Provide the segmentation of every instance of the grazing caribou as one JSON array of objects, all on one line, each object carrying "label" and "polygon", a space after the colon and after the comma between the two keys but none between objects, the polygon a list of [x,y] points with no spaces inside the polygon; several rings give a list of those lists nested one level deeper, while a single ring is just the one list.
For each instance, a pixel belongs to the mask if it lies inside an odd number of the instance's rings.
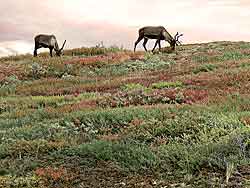
[{"label": "grazing caribou", "polygon": [[144,39],[143,46],[146,52],[147,50],[146,45],[148,41],[148,39],[156,39],[156,42],[153,49],[152,48],[152,52],[154,51],[158,43],[159,47],[159,50],[161,50],[161,46],[160,41],[163,40],[167,41],[170,45],[172,50],[175,50],[175,46],[180,44],[179,39],[179,37],[183,36],[183,34],[179,34],[178,31],[174,38],[173,38],[166,29],[162,26],[148,26],[140,29],[139,30],[139,36],[136,42],[135,41],[134,52],[136,49],[136,47],[139,42],[143,39]]},{"label": "grazing caribou", "polygon": [[41,34],[39,35],[38,35],[34,38],[35,42],[34,57],[38,56],[37,55],[37,49],[42,48],[49,48],[50,52],[50,56],[52,57],[53,56],[52,54],[53,48],[55,51],[57,56],[60,56],[62,53],[62,51],[66,42],[66,39],[64,42],[61,49],[60,50],[55,36],[53,35],[47,35]]}]

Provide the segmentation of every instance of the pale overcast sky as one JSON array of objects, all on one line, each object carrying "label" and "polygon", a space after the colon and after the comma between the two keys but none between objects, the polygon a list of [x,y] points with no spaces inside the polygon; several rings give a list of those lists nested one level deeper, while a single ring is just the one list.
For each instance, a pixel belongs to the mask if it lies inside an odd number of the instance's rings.
[{"label": "pale overcast sky", "polygon": [[250,0],[177,0],[113,0],[44,0],[40,1],[30,0],[9,0],[1,2],[0,10],[0,56],[18,53],[32,53],[33,49],[33,39],[36,34],[43,33],[56,35],[60,46],[65,38],[67,41],[66,48],[86,46],[93,46],[102,41],[108,46],[113,44],[131,49],[138,35],[138,29],[143,26],[150,25],[161,25],[166,27],[168,31],[174,35],[178,31],[184,33],[183,43],[191,43],[224,40],[233,41],[237,41],[241,40],[250,41]]}]

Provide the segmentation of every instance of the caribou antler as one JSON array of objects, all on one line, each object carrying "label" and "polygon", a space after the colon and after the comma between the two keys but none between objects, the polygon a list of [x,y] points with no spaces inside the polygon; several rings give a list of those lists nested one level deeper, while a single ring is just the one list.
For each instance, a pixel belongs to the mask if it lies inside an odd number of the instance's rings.
[{"label": "caribou antler", "polygon": [[61,49],[59,50],[62,51],[65,45],[66,41],[66,39],[63,44]]},{"label": "caribou antler", "polygon": [[176,33],[174,40],[175,39],[177,45],[181,45],[181,42],[179,40],[180,37],[184,35],[183,34],[179,34],[177,31],[177,35]]},{"label": "caribou antler", "polygon": [[175,39],[176,41],[179,34],[178,31],[174,37],[174,41]]},{"label": "caribou antler", "polygon": [[182,34],[178,34],[178,31],[177,33],[178,35],[176,37],[176,41],[179,41],[179,38],[184,35]]}]

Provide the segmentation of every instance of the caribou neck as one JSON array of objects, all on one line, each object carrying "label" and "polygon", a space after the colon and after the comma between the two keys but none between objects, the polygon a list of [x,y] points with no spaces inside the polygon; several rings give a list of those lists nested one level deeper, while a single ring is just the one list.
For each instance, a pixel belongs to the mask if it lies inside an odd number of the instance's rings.
[{"label": "caribou neck", "polygon": [[57,52],[59,52],[60,51],[57,41],[54,46],[54,50]]}]

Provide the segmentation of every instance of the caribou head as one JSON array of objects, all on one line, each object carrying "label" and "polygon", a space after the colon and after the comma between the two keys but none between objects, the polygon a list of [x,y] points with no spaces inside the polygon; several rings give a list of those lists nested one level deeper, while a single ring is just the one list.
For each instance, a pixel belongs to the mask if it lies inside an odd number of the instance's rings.
[{"label": "caribou head", "polygon": [[66,42],[66,40],[65,40],[61,48],[60,49],[56,49],[55,47],[55,51],[57,56],[61,56],[62,54],[62,52]]},{"label": "caribou head", "polygon": [[183,34],[179,34],[178,31],[175,36],[174,35],[174,39],[173,37],[170,42],[169,42],[172,49],[173,50],[175,50],[175,46],[181,45],[181,42],[179,40],[180,37],[184,35]]}]

